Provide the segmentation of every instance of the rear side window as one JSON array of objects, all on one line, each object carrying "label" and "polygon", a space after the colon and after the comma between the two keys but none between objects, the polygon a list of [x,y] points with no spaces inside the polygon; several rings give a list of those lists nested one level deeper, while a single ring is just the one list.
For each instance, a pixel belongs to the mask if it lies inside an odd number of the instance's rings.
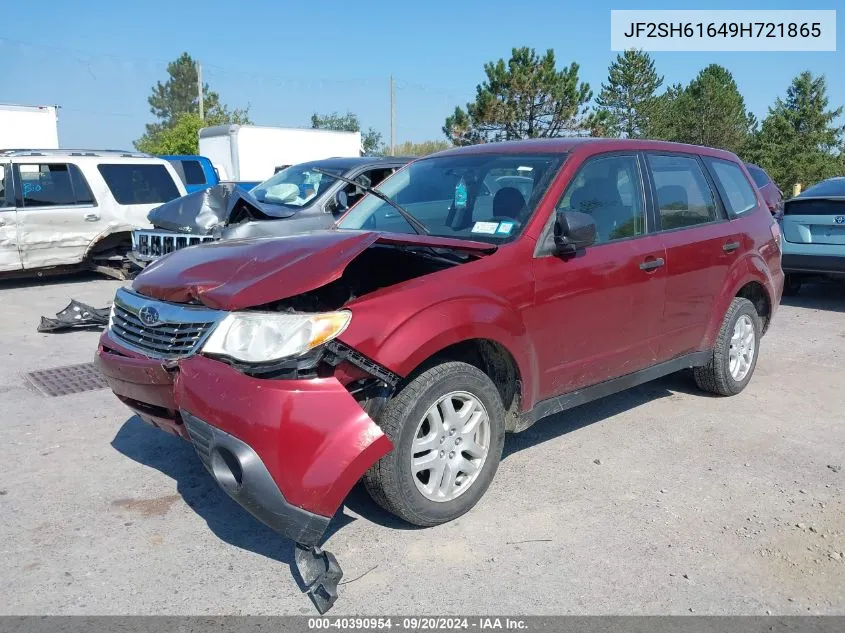
[{"label": "rear side window", "polygon": [[764,187],[770,184],[771,181],[766,172],[759,168],[750,166],[746,166],[751,176],[758,188]]},{"label": "rear side window", "polygon": [[71,164],[20,164],[18,168],[21,182],[23,207],[31,207],[77,206],[94,205],[94,199],[90,189],[78,166]]},{"label": "rear side window", "polygon": [[199,162],[195,160],[183,160],[182,164],[184,175],[184,182],[188,185],[201,185],[206,184],[206,180],[204,172]]},{"label": "rear side window", "polygon": [[705,158],[711,168],[718,188],[725,204],[731,214],[740,215],[755,208],[757,204],[757,198],[750,183],[738,165],[730,161],[711,158]]},{"label": "rear side window", "polygon": [[98,168],[106,183],[118,203],[123,204],[151,204],[167,202],[181,196],[170,174],[164,165],[158,164],[130,164],[99,164]]},{"label": "rear side window", "polygon": [[662,229],[667,230],[692,226],[716,220],[716,210],[715,199],[699,162],[693,157],[648,154],[647,158],[655,186],[658,209]]}]

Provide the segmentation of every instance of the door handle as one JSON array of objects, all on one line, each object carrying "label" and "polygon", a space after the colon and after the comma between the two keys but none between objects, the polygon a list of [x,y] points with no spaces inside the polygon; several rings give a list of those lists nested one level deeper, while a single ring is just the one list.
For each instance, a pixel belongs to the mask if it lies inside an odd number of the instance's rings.
[{"label": "door handle", "polygon": [[0,227],[4,226],[6,225],[6,221],[4,219],[0,219]]},{"label": "door handle", "polygon": [[657,258],[655,259],[649,260],[642,262],[639,266],[640,270],[649,271],[654,270],[665,265],[665,262],[663,258]]},{"label": "door handle", "polygon": [[92,222],[98,221],[100,218],[99,214],[91,213],[84,216],[85,221]]},{"label": "door handle", "polygon": [[740,242],[736,241],[732,242],[728,242],[723,245],[723,251],[727,253],[732,252],[740,248]]}]

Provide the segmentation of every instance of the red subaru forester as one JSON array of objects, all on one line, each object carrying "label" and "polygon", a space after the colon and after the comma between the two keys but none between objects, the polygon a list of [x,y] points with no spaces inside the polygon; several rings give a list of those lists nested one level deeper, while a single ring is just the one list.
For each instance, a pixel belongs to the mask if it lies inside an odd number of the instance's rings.
[{"label": "red subaru forester", "polygon": [[225,241],[179,250],[154,263],[116,295],[109,326],[100,342],[96,360],[116,395],[146,421],[193,443],[202,462],[224,490],[257,518],[297,542],[297,560],[310,596],[322,612],[332,605],[340,572],[333,557],[315,547],[334,513],[361,477],[376,502],[413,524],[430,526],[464,515],[484,494],[498,467],[506,432],[522,431],[542,417],[689,367],[701,389],[723,395],[740,393],[752,377],[761,340],[780,301],[783,283],[779,230],[742,162],[732,153],[695,146],[634,140],[553,139],[487,144],[449,150],[413,162],[366,195],[329,230],[279,238]]}]

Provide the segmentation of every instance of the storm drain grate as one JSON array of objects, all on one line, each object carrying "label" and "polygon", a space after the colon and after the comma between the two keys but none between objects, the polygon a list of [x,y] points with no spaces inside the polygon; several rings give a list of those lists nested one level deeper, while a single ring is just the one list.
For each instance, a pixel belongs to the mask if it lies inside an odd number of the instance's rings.
[{"label": "storm drain grate", "polygon": [[27,373],[26,378],[29,383],[45,396],[54,397],[95,390],[108,388],[108,385],[102,375],[91,362],[85,364],[71,365]]}]

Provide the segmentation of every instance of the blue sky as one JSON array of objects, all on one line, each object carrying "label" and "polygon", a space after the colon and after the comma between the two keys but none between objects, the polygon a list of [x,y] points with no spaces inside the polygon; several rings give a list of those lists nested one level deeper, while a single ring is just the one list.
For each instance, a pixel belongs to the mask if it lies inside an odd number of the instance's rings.
[{"label": "blue sky", "polygon": [[[229,106],[249,106],[255,124],[307,127],[312,112],[351,111],[358,114],[364,127],[374,126],[387,138],[389,130],[388,76],[393,73],[396,83],[396,142],[442,138],[443,119],[458,105],[463,105],[473,96],[485,62],[508,56],[512,47],[554,48],[560,67],[575,60],[581,67],[581,77],[597,92],[616,53],[610,52],[610,9],[632,7],[604,0],[576,4],[547,0],[519,3],[512,0],[448,1],[293,2],[260,0],[239,3],[186,0],[125,2],[47,0],[40,3],[16,2],[4,7],[0,46],[4,78],[0,85],[0,103],[60,104],[59,140],[64,147],[129,147],[152,119],[146,101],[153,83],[166,78],[165,64],[185,51],[202,61],[204,78]],[[761,119],[776,97],[783,95],[793,76],[804,70],[827,75],[831,105],[845,104],[845,43],[835,52],[787,53],[652,53],[666,84],[689,81],[705,64],[720,63],[732,72],[750,110]],[[778,9],[795,8],[795,3],[778,0],[742,3],[709,0],[697,6],[673,2],[641,2],[637,8]],[[835,9],[839,3],[828,0],[807,8]],[[842,43],[844,10],[836,15]]]}]

